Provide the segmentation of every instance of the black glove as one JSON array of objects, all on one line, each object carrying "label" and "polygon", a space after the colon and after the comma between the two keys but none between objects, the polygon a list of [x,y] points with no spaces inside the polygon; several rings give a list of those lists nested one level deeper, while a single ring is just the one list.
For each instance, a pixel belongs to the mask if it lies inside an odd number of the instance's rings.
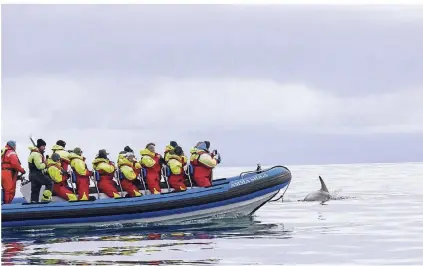
[{"label": "black glove", "polygon": [[67,175],[66,176],[68,175],[67,170],[66,172],[63,168],[61,171],[62,176],[63,175]]}]

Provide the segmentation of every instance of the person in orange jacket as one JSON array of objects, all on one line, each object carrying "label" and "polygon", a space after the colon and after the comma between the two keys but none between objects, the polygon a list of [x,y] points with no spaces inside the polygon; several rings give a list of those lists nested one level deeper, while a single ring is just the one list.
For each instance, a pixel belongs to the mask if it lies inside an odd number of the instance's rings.
[{"label": "person in orange jacket", "polygon": [[70,166],[76,178],[76,183],[78,194],[79,200],[89,200],[89,194],[90,176],[92,176],[92,172],[88,168],[86,162],[85,163],[86,158],[82,156],[82,152],[81,148],[77,147],[73,151],[69,153]]},{"label": "person in orange jacket", "polygon": [[192,150],[191,148],[191,153],[190,162],[193,167],[193,178],[197,185],[201,187],[207,187],[212,185],[212,172],[215,167],[221,162],[220,154],[216,153],[210,153],[208,149],[210,146],[210,142],[206,141],[207,142],[202,142],[198,144]]},{"label": "person in orange jacket", "polygon": [[100,192],[105,193],[108,197],[113,198],[119,198],[121,197],[117,188],[116,184],[113,180],[116,169],[114,163],[109,160],[107,156],[109,153],[104,149],[98,151],[98,155],[92,163],[93,165],[93,169],[99,173],[100,179],[97,184]]},{"label": "person in orange jacket", "polygon": [[176,191],[184,191],[187,189],[184,180],[185,180],[185,176],[184,167],[186,165],[186,161],[184,160],[184,156],[182,148],[180,146],[176,146],[174,149],[174,153],[169,155],[167,165],[169,166],[170,170],[170,175],[168,179],[169,185]]},{"label": "person in orange jacket", "polygon": [[149,189],[152,194],[160,194],[161,192],[160,184],[161,174],[161,168],[164,161],[160,154],[155,152],[155,145],[156,144],[152,143],[147,144],[145,149],[141,150],[140,153],[142,157],[141,162],[142,167],[146,169],[146,179],[147,185]]},{"label": "person in orange jacket", "polygon": [[15,197],[16,189],[16,185],[18,173],[25,174],[26,172],[22,167],[19,159],[16,153],[16,142],[11,140],[6,143],[4,150],[2,148],[1,163],[1,175],[2,187],[4,195],[4,204],[10,204]]}]

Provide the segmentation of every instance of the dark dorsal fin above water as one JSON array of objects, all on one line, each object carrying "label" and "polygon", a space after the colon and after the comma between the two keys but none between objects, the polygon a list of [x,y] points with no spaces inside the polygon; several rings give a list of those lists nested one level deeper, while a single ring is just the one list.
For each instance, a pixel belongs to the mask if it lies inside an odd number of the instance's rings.
[{"label": "dark dorsal fin above water", "polygon": [[322,191],[329,192],[322,178],[321,177],[320,175],[319,178],[321,185],[321,189],[320,190]]}]

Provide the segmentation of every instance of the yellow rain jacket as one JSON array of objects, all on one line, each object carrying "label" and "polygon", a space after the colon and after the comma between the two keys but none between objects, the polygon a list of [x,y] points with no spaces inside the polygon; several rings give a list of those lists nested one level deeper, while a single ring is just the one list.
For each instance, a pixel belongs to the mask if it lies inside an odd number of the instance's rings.
[{"label": "yellow rain jacket", "polygon": [[46,164],[44,163],[44,159],[38,148],[33,146],[30,146],[29,149],[31,152],[28,158],[28,162],[30,165],[30,171],[31,169],[31,165],[35,165],[36,168],[41,171],[42,170],[46,168]]}]

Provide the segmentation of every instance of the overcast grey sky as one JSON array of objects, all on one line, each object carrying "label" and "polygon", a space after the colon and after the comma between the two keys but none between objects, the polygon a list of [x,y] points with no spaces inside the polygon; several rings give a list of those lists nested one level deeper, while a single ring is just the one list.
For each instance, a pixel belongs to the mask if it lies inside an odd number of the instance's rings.
[{"label": "overcast grey sky", "polygon": [[126,144],[138,151],[153,140],[161,152],[169,140],[177,140],[187,152],[198,140],[211,140],[213,148],[220,149],[224,166],[263,164],[301,164],[422,161],[423,105],[423,11],[422,7],[356,6],[314,6],[156,5],[2,5],[2,142],[12,139],[17,140],[22,161],[27,159],[28,134],[44,138],[50,147],[58,139],[66,140],[70,147],[81,146],[91,162],[99,148],[109,149],[113,159]]}]

